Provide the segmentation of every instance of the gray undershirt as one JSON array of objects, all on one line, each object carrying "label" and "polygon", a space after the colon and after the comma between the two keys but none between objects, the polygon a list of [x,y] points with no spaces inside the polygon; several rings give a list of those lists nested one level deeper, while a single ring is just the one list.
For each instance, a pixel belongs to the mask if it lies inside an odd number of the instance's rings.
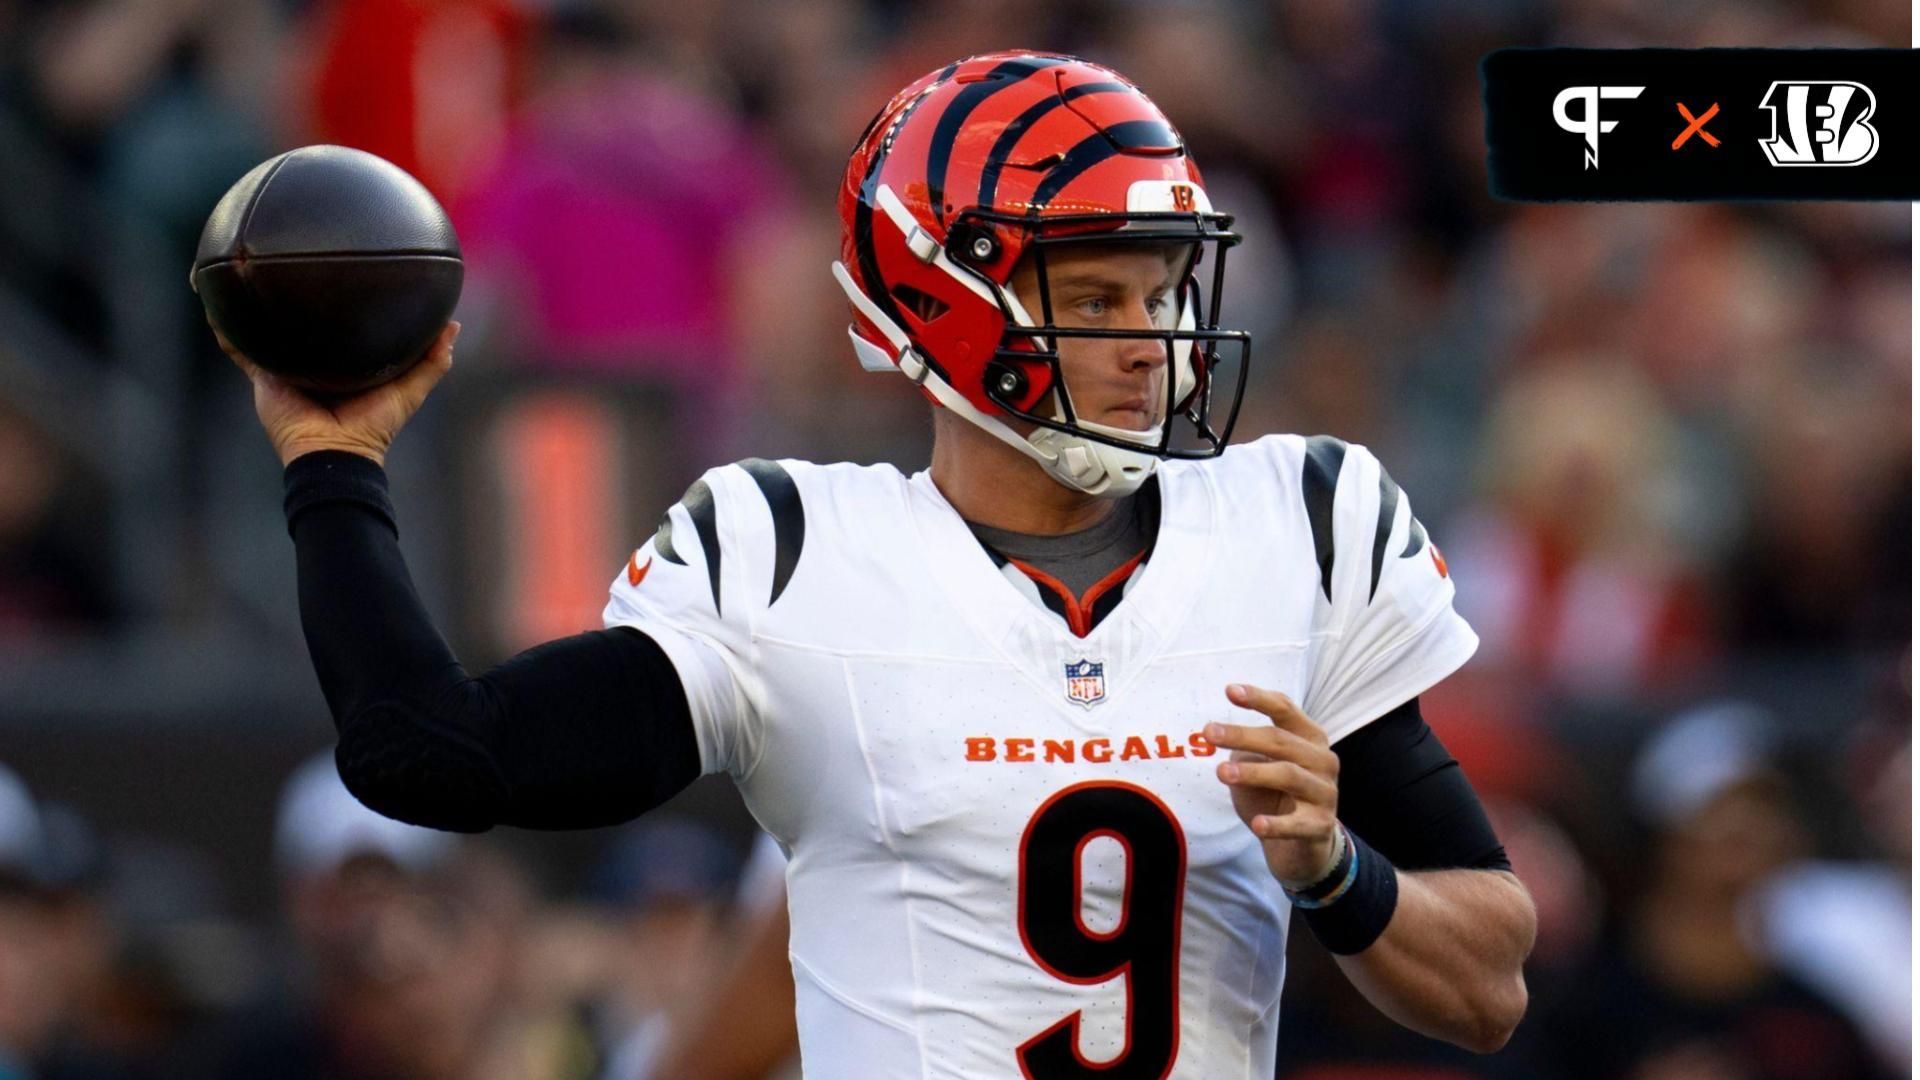
[{"label": "gray undershirt", "polygon": [[1026,563],[1061,581],[1078,597],[1149,545],[1151,538],[1147,498],[1138,493],[1122,498],[1106,518],[1092,526],[1075,532],[1053,535],[1026,534],[968,522],[968,527],[984,545],[1006,557]]}]

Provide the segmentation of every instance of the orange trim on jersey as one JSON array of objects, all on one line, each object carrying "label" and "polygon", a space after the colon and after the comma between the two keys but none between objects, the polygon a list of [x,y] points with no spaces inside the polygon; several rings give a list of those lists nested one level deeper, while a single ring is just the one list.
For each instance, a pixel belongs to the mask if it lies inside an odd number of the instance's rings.
[{"label": "orange trim on jersey", "polygon": [[1026,562],[1009,558],[1009,562],[1018,568],[1037,584],[1054,592],[1064,603],[1066,620],[1072,633],[1078,637],[1086,637],[1093,628],[1092,610],[1094,605],[1102,595],[1124,582],[1144,559],[1145,550],[1130,558],[1089,588],[1083,597],[1076,597],[1063,582]]},{"label": "orange trim on jersey", "polygon": [[1125,582],[1145,558],[1146,552],[1143,550],[1130,558],[1105,577],[1091,586],[1081,600],[1082,604],[1090,614],[1094,605],[1105,593]]}]

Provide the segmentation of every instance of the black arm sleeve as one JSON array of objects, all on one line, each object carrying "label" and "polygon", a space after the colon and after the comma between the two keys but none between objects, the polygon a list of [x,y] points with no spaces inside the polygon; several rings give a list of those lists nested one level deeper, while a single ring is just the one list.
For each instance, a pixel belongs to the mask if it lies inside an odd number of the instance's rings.
[{"label": "black arm sleeve", "polygon": [[1457,762],[1422,718],[1415,697],[1332,746],[1340,760],[1339,815],[1343,823],[1401,870],[1458,868],[1510,870],[1511,866],[1478,798]]},{"label": "black arm sleeve", "polygon": [[482,831],[496,824],[545,829],[592,827],[626,821],[674,795],[699,775],[698,748],[684,690],[670,661],[652,638],[627,628],[579,634],[530,649],[476,678],[468,675],[440,636],[416,594],[400,550],[384,470],[367,458],[329,450],[301,456],[285,470],[285,510],[296,551],[302,624],[316,673],[338,729],[337,762],[345,785],[370,808],[401,821],[456,831]]}]

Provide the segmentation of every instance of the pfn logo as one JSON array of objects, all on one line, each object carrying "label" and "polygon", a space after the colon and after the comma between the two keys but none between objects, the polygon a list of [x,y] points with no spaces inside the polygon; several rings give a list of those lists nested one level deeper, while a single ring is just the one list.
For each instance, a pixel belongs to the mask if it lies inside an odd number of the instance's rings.
[{"label": "pfn logo", "polygon": [[1759,143],[1773,166],[1856,166],[1870,161],[1878,150],[1878,131],[1867,122],[1876,109],[1873,92],[1860,83],[1845,81],[1774,81],[1758,106],[1770,114],[1772,135]]},{"label": "pfn logo", "polygon": [[[1553,103],[1553,115],[1560,128],[1571,133],[1583,135],[1587,144],[1583,169],[1597,169],[1599,138],[1601,134],[1614,131],[1619,121],[1602,121],[1599,116],[1599,107],[1601,99],[1627,99],[1638,98],[1645,86],[1587,86],[1583,87],[1570,87],[1560,92]],[[1568,106],[1575,100],[1584,101],[1584,114],[1579,118],[1570,117]]]}]

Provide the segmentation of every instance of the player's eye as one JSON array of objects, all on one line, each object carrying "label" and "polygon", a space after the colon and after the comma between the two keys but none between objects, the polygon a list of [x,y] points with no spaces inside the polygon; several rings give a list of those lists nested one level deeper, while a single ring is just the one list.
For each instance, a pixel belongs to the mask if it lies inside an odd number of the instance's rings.
[{"label": "player's eye", "polygon": [[1154,327],[1164,330],[1174,329],[1180,309],[1177,296],[1171,288],[1150,298],[1147,305],[1149,317]]},{"label": "player's eye", "polygon": [[1087,298],[1078,302],[1075,307],[1081,314],[1094,318],[1103,317],[1110,313],[1111,305],[1110,300],[1103,296],[1096,296]]}]

